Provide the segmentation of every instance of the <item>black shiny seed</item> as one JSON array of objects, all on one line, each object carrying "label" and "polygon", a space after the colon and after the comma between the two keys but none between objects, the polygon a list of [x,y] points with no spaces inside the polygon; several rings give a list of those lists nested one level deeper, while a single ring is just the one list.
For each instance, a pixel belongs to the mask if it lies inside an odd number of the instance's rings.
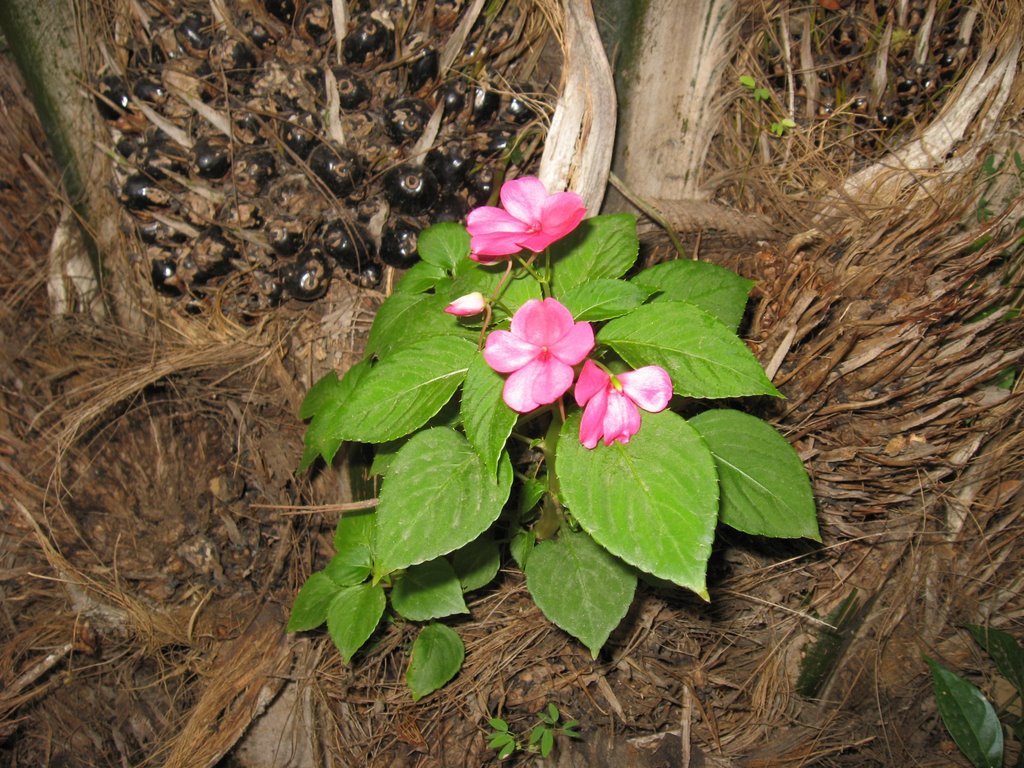
[{"label": "black shiny seed", "polygon": [[241,23],[239,27],[243,34],[260,50],[266,50],[275,44],[276,40],[275,36],[266,26],[250,17],[246,17]]},{"label": "black shiny seed", "polygon": [[388,222],[383,231],[380,248],[380,258],[385,264],[400,269],[407,269],[419,261],[418,246],[417,242],[421,228],[419,224],[412,220],[400,217]]},{"label": "black shiny seed", "polygon": [[202,281],[227,273],[231,268],[231,260],[240,257],[236,247],[228,240],[220,227],[214,226],[208,228],[201,233],[197,239],[190,254],[190,258],[196,269],[195,280]]},{"label": "black shiny seed", "polygon": [[329,262],[323,253],[313,250],[308,250],[301,254],[294,263],[286,265],[281,272],[281,278],[287,294],[301,301],[310,301],[320,298],[326,293],[332,274],[332,269]]},{"label": "black shiny seed", "polygon": [[315,116],[307,112],[297,112],[289,116],[288,121],[282,125],[282,140],[288,148],[292,150],[301,159],[306,159],[316,144],[318,139],[319,124]]},{"label": "black shiny seed", "polygon": [[467,176],[466,188],[471,204],[475,206],[487,204],[495,189],[496,174],[493,168],[486,166]]},{"label": "black shiny seed", "polygon": [[233,114],[232,118],[233,136],[244,144],[261,144],[266,141],[262,133],[262,122],[256,115],[250,112],[238,112]]},{"label": "black shiny seed", "polygon": [[379,21],[369,16],[361,18],[353,31],[346,35],[343,45],[343,57],[346,62],[352,64],[362,64],[377,61],[386,61],[390,59],[394,50],[394,37],[392,31]]},{"label": "black shiny seed", "polygon": [[140,174],[133,174],[126,179],[122,191],[122,200],[127,208],[134,210],[142,210],[150,208],[167,206],[171,200],[168,193],[159,187],[147,176]]},{"label": "black shiny seed", "polygon": [[453,117],[462,112],[466,105],[468,91],[468,87],[465,80],[458,80],[450,81],[443,86],[440,92],[440,97],[444,105],[444,113],[446,118]]},{"label": "black shiny seed", "polygon": [[510,150],[514,147],[516,138],[516,131],[509,128],[502,127],[488,130],[487,137],[486,151],[491,154],[503,153]]},{"label": "black shiny seed", "polygon": [[240,193],[249,196],[255,196],[261,193],[269,180],[277,176],[275,156],[267,149],[246,154],[235,163],[233,173],[234,184]]},{"label": "black shiny seed", "polygon": [[149,78],[141,78],[135,82],[133,89],[133,93],[140,101],[157,105],[163,104],[167,99],[168,94],[166,89],[161,83]]},{"label": "black shiny seed", "polygon": [[347,110],[359,109],[369,102],[371,94],[366,82],[349,68],[340,66],[335,66],[332,71],[337,83],[340,107]]},{"label": "black shiny seed", "polygon": [[118,140],[115,147],[118,154],[127,159],[141,152],[144,147],[144,137],[140,134],[123,134]]},{"label": "black shiny seed", "polygon": [[95,100],[98,109],[102,117],[109,121],[114,121],[123,116],[129,105],[129,93],[127,83],[123,78],[111,75],[103,77],[98,84]]},{"label": "black shiny seed", "polygon": [[382,265],[376,262],[371,262],[353,275],[353,282],[363,288],[370,289],[379,285],[383,276],[383,270]]},{"label": "black shiny seed", "polygon": [[400,97],[391,101],[386,105],[384,115],[385,129],[394,141],[401,143],[408,141],[415,141],[422,133],[430,117],[430,107],[421,99],[410,97]]},{"label": "black shiny seed", "polygon": [[257,60],[253,51],[242,41],[229,38],[224,38],[213,45],[211,52],[211,59],[216,69],[225,73],[228,77],[237,79],[248,78],[257,65]]},{"label": "black shiny seed", "polygon": [[392,207],[400,212],[412,215],[422,214],[431,209],[436,202],[439,190],[437,178],[428,167],[407,164],[393,168],[386,173],[383,179],[385,196]]},{"label": "black shiny seed", "polygon": [[437,51],[432,48],[426,48],[409,64],[407,85],[410,92],[416,92],[438,77],[439,70],[439,60]]},{"label": "black shiny seed", "polygon": [[468,171],[473,165],[474,161],[473,155],[470,149],[460,142],[453,141],[432,150],[426,155],[425,164],[433,173],[442,187],[447,188],[460,185],[465,178]]},{"label": "black shiny seed", "polygon": [[294,0],[264,0],[263,5],[269,13],[285,23],[290,25],[294,19],[296,10],[296,6]]},{"label": "black shiny seed", "polygon": [[176,277],[177,267],[175,261],[170,258],[159,258],[151,260],[151,278],[154,288],[159,292],[168,296],[177,296],[182,293],[176,282]]},{"label": "black shiny seed", "polygon": [[212,45],[212,23],[209,17],[197,12],[192,12],[187,14],[180,24],[175,28],[175,36],[180,46],[188,53],[194,56],[205,56]]},{"label": "black shiny seed", "polygon": [[157,136],[148,141],[144,148],[139,166],[139,170],[154,179],[164,179],[168,172],[180,175],[186,174],[188,170],[188,154],[183,148],[168,139]]},{"label": "black shiny seed", "polygon": [[476,124],[482,124],[492,119],[497,112],[500,106],[500,97],[498,93],[491,91],[479,86],[475,86],[472,92],[472,100],[471,113],[472,121]]},{"label": "black shiny seed", "polygon": [[357,155],[350,150],[325,143],[317,146],[310,154],[308,160],[309,167],[336,196],[343,197],[349,195],[363,178],[364,172],[362,163]]},{"label": "black shiny seed", "polygon": [[321,245],[325,253],[333,259],[339,267],[352,271],[357,272],[370,263],[374,255],[372,251],[373,243],[368,233],[361,225],[342,219],[335,219],[324,224],[319,233]]},{"label": "black shiny seed", "polygon": [[218,179],[224,177],[230,169],[231,163],[231,157],[230,146],[227,138],[219,135],[201,137],[195,144],[192,151],[193,163],[193,168],[197,175],[206,179]]},{"label": "black shiny seed", "polygon": [[504,115],[513,122],[520,124],[524,123],[532,119],[536,114],[521,96],[512,96],[506,105],[504,111]]},{"label": "black shiny seed", "polygon": [[469,209],[468,206],[462,198],[454,195],[443,198],[436,206],[431,216],[431,222],[449,222],[460,223],[464,222]]},{"label": "black shiny seed", "polygon": [[146,219],[148,220],[138,222],[137,227],[140,238],[143,242],[149,245],[156,245],[185,242],[185,235],[167,224],[156,219]]},{"label": "black shiny seed", "polygon": [[266,223],[265,228],[271,248],[280,256],[291,256],[299,252],[305,242],[304,232],[305,228],[304,224],[294,217],[284,214],[280,214]]},{"label": "black shiny seed", "polygon": [[330,5],[324,0],[315,0],[309,2],[303,12],[299,28],[311,39],[315,42],[320,42],[330,32],[332,19],[332,11]]}]

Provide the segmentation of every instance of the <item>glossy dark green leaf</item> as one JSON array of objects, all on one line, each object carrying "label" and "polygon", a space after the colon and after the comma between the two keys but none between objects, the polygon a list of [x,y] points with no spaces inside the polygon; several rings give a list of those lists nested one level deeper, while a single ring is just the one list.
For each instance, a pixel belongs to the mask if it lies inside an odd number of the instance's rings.
[{"label": "glossy dark green leaf", "polygon": [[1003,740],[1002,727],[991,704],[977,687],[945,667],[926,657],[932,675],[933,687],[940,716],[947,730],[966,758],[977,768],[1003,768]]}]

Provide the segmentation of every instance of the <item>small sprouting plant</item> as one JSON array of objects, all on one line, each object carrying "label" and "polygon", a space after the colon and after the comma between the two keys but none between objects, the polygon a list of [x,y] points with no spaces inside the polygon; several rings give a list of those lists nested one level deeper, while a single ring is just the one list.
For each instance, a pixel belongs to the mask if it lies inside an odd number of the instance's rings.
[{"label": "small sprouting plant", "polygon": [[957,746],[975,768],[1003,768],[1003,723],[1009,726],[1019,741],[1024,741],[1024,720],[1012,710],[1012,704],[1024,701],[1024,650],[1012,636],[1003,631],[969,624],[966,628],[994,662],[999,675],[1012,685],[1015,692],[1010,700],[1001,704],[998,711],[980,689],[959,675],[926,656],[925,660],[931,671],[933,688],[940,717]]},{"label": "small sprouting plant", "polygon": [[784,118],[774,122],[770,126],[770,132],[777,137],[782,137],[787,131],[796,127],[796,122],[789,118]]},{"label": "small sprouting plant", "polygon": [[[579,720],[572,719],[561,722],[561,712],[554,703],[549,703],[545,709],[538,713],[538,724],[533,727],[528,738],[526,748],[530,751],[537,753],[543,758],[547,758],[553,750],[556,737],[560,736],[576,739],[581,738],[578,732]],[[511,731],[508,722],[501,718],[490,718],[489,723],[492,729],[491,736],[487,747],[498,750],[498,758],[503,760],[523,748],[521,738]]]},{"label": "small sprouting plant", "polygon": [[[747,89],[751,94],[757,105],[771,101],[771,91],[766,88],[758,86],[756,81],[751,75],[742,75],[739,79],[740,85]],[[797,127],[796,122],[791,118],[785,117],[771,122],[769,126],[769,132],[773,135],[781,138],[788,131]]]},{"label": "small sprouting plant", "polygon": [[756,81],[751,75],[744,75],[739,78],[740,84],[751,92],[755,102],[769,101],[771,97],[771,93],[769,89],[757,86]]}]

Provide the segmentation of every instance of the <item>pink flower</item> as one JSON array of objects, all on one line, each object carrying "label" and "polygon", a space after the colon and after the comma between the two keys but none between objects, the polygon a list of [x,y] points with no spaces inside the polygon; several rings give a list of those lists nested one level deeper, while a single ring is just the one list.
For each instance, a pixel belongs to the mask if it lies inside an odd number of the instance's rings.
[{"label": "pink flower", "polygon": [[575,399],[580,406],[585,406],[580,428],[580,441],[586,448],[593,449],[602,437],[606,447],[616,440],[624,444],[640,429],[641,417],[637,406],[655,414],[667,407],[672,395],[672,383],[666,371],[658,366],[646,366],[633,371],[612,376],[588,359],[583,367],[575,388]]},{"label": "pink flower", "polygon": [[522,177],[504,183],[499,193],[504,208],[485,206],[474,209],[467,217],[467,229],[471,236],[471,258],[482,263],[493,263],[501,259],[486,258],[509,256],[525,249],[538,253],[576,228],[587,211],[579,195],[573,192],[561,192],[549,194],[541,181],[534,177]]},{"label": "pink flower", "polygon": [[481,292],[473,292],[458,298],[447,305],[444,311],[450,314],[458,316],[470,316],[478,314],[483,311],[486,306],[486,301]]},{"label": "pink flower", "polygon": [[568,390],[574,378],[573,366],[582,361],[595,346],[593,330],[588,322],[574,322],[569,310],[553,298],[529,300],[512,316],[510,331],[496,330],[489,334],[483,354],[488,366],[500,373],[510,373],[503,388],[503,399],[510,408],[521,413],[527,413],[542,405],[554,402]]}]

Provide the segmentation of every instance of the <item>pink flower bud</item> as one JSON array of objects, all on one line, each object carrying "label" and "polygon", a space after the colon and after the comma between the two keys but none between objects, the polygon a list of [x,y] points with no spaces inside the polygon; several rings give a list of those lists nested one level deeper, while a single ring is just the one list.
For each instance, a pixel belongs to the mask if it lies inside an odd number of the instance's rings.
[{"label": "pink flower bud", "polygon": [[486,306],[486,301],[481,292],[473,292],[460,297],[449,304],[444,311],[450,314],[458,316],[470,316],[478,314],[484,310]]}]

